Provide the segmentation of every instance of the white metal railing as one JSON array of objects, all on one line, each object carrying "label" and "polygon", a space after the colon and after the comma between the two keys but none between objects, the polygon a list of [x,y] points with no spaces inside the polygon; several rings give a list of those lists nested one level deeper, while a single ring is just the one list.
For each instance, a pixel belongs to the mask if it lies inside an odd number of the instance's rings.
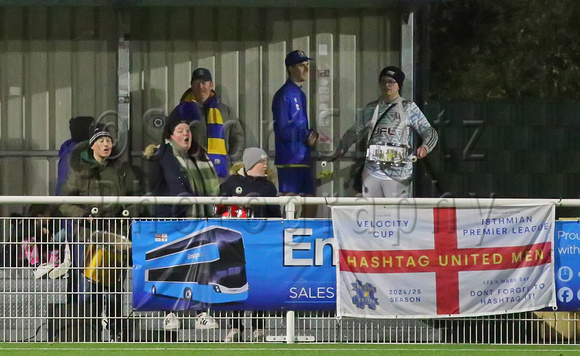
[{"label": "white metal railing", "polygon": [[[189,342],[220,342],[227,336],[228,324],[235,319],[247,328],[241,341],[260,342],[265,340],[254,336],[251,329],[252,319],[261,318],[268,335],[291,343],[300,335],[316,342],[375,343],[406,342],[439,343],[462,342],[491,343],[515,343],[576,344],[580,335],[580,315],[575,313],[524,313],[476,318],[437,319],[431,320],[382,320],[336,319],[332,312],[291,312],[283,316],[273,311],[256,316],[251,314],[213,313],[213,328],[203,329],[195,312],[176,312],[179,330],[164,330],[165,314],[161,312],[136,312],[131,310],[132,267],[108,257],[108,269],[121,276],[122,285],[104,290],[79,291],[70,288],[74,284],[83,282],[82,267],[72,265],[67,279],[60,276],[35,278],[36,267],[20,263],[6,264],[6,258],[16,257],[12,251],[21,247],[27,233],[44,218],[0,218],[3,265],[0,269],[0,321],[3,325],[0,334],[0,341],[12,342],[27,341],[69,341],[92,342],[105,340],[102,323],[117,323],[124,336],[123,341],[143,342],[166,341]],[[247,205],[260,204],[278,204],[286,206],[287,218],[293,218],[296,206],[307,204],[342,205],[406,205],[426,207],[476,207],[482,209],[500,205],[551,203],[559,207],[580,207],[580,199],[442,199],[420,198],[415,199],[290,197],[266,198],[212,197],[67,197],[45,196],[35,197],[1,196],[0,205],[41,203],[46,204],[201,204]],[[105,219],[100,217],[90,222],[86,219],[53,218],[52,234],[65,223],[73,220],[75,228],[70,234],[94,233],[101,226],[112,226],[122,231],[130,223],[128,218]],[[96,299],[99,311],[112,303],[114,312],[109,315],[98,315],[70,300],[88,295]],[[86,243],[65,234],[64,240],[73,251],[86,247]],[[39,247],[54,247],[54,242],[38,242]],[[114,302],[105,300],[111,295],[119,299]],[[61,250],[66,243],[56,243]]]},{"label": "white metal railing", "polygon": [[146,195],[141,197],[133,196],[0,196],[0,205],[17,205],[38,203],[43,204],[96,204],[151,205],[163,204],[168,205],[217,204],[228,205],[267,205],[278,204],[285,207],[286,219],[294,219],[296,214],[296,207],[304,205],[323,205],[327,206],[348,205],[365,205],[369,206],[380,205],[414,206],[421,207],[447,207],[488,209],[495,206],[508,205],[551,203],[560,208],[569,207],[580,207],[580,199],[521,199],[489,198],[377,198],[351,197],[310,197],[292,196],[270,197],[186,197],[150,196]]},{"label": "white metal railing", "polygon": [[580,199],[523,199],[489,198],[374,198],[352,197],[311,197],[291,196],[269,197],[191,197],[187,196],[179,197],[157,196],[132,196],[0,196],[0,205],[41,203],[40,204],[130,204],[154,205],[159,204],[177,204],[181,205],[196,204],[212,204],[267,205],[276,204],[285,205],[291,203],[298,205],[397,205],[429,207],[461,207],[465,208],[476,207],[488,207],[500,205],[525,204],[552,203],[557,207],[580,207]]}]

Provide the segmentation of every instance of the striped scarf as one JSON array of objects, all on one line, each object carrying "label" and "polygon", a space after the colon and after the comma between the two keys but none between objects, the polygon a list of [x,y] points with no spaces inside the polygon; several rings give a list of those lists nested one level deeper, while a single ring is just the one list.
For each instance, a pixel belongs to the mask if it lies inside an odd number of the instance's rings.
[{"label": "striped scarf", "polygon": [[[230,160],[227,154],[225,139],[225,130],[221,113],[219,109],[219,104],[216,93],[212,91],[212,94],[203,104],[202,110],[206,110],[207,140],[207,153],[210,159],[213,163],[219,177],[227,177],[230,164]],[[191,92],[181,100],[194,102],[199,105],[196,101]],[[195,117],[194,120],[201,120],[201,117]]]},{"label": "striped scarf", "polygon": [[[173,151],[173,153],[184,170],[194,193],[197,196],[217,196],[219,193],[219,181],[211,162],[209,161],[196,161],[192,160],[188,153],[176,144],[174,140],[168,139]],[[213,209],[213,205],[203,205],[200,204],[192,206],[188,215],[192,217],[210,217],[214,215]]]}]

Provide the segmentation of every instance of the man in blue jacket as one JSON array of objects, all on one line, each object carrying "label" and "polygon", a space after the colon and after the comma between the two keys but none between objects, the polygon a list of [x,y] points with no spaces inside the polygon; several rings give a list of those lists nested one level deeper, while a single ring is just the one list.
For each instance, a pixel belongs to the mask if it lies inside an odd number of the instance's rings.
[{"label": "man in blue jacket", "polygon": [[[319,135],[316,131],[310,129],[307,112],[307,97],[301,89],[301,85],[308,77],[310,59],[302,50],[294,50],[286,56],[285,62],[288,78],[284,85],[275,93],[272,106],[276,153],[275,162],[278,172],[279,191],[281,195],[292,195],[315,196],[316,190],[310,152],[312,147],[316,145]],[[303,217],[314,217],[316,212],[316,205],[304,206]]]}]

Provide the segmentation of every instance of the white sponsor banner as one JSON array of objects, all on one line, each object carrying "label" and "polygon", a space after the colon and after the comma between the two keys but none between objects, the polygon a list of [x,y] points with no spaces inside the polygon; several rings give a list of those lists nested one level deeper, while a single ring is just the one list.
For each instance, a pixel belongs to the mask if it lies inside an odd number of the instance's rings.
[{"label": "white sponsor banner", "polygon": [[506,206],[483,209],[428,208],[377,206],[332,207],[333,230],[339,247],[339,263],[337,267],[337,312],[338,316],[377,318],[421,318],[455,316],[475,316],[536,310],[556,305],[555,296],[553,262],[553,243],[555,210],[553,204]]}]

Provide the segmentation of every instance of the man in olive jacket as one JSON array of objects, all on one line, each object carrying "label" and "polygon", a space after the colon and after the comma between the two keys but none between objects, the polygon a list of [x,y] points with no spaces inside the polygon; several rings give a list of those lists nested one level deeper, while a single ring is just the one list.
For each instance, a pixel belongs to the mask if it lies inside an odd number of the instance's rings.
[{"label": "man in olive jacket", "polygon": [[[127,179],[132,175],[129,168],[116,158],[111,158],[113,151],[113,137],[102,125],[97,125],[94,130],[90,139],[80,143],[71,151],[70,164],[71,170],[62,191],[62,195],[69,196],[127,196]],[[91,211],[94,206],[86,204],[62,204],[59,209],[64,216],[79,217],[88,217],[93,215]],[[101,204],[96,206],[98,210],[98,215],[105,217],[120,217],[123,209],[123,205],[115,204]]]},{"label": "man in olive jacket", "polygon": [[[125,272],[128,257],[120,253],[117,244],[98,245],[94,244],[99,235],[96,231],[107,233],[128,235],[127,225],[116,219],[92,219],[95,215],[99,217],[120,217],[124,209],[121,204],[64,204],[59,207],[62,215],[72,217],[90,217],[86,221],[79,220],[79,228],[73,238],[76,242],[88,242],[88,244],[76,243],[72,245],[73,267],[69,288],[73,291],[73,296],[83,295],[82,302],[90,305],[79,306],[90,312],[92,319],[103,316],[102,324],[109,330],[111,340],[117,341],[121,339],[123,300],[120,295],[123,291]],[[62,191],[63,196],[127,196],[127,179],[132,176],[130,166],[126,165],[114,155],[112,135],[100,123],[92,129],[90,140],[79,143],[71,152],[70,161],[70,172]],[[109,253],[109,258],[98,258],[98,250],[106,249]],[[110,267],[108,278],[102,277],[98,272]],[[87,274],[88,270],[98,273]],[[80,273],[84,271],[84,279]],[[96,207],[98,211],[92,211]]]}]

